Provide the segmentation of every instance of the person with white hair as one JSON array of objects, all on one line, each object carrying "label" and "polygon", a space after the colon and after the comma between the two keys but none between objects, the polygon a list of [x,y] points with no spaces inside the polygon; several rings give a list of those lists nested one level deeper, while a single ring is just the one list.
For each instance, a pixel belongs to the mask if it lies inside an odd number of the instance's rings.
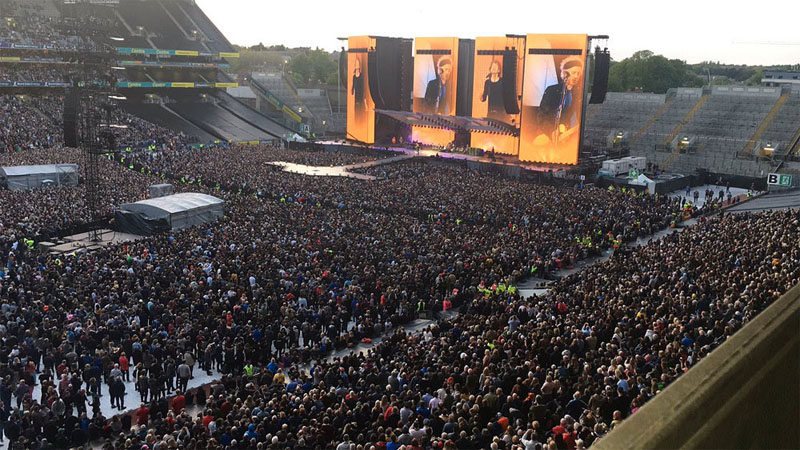
[{"label": "person with white hair", "polygon": [[546,88],[540,104],[538,123],[540,133],[549,137],[552,146],[558,147],[569,141],[579,138],[577,131],[580,127],[580,123],[583,94],[584,61],[579,56],[569,56],[560,62],[559,82]]}]

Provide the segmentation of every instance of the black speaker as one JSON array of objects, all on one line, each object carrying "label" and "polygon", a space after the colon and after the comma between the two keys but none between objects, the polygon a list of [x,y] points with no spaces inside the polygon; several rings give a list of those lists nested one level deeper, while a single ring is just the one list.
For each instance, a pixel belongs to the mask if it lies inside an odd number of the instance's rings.
[{"label": "black speaker", "polygon": [[375,106],[375,109],[386,109],[386,103],[382,96],[383,92],[381,88],[381,77],[379,72],[378,55],[375,49],[371,48],[367,53],[367,70],[370,94]]},{"label": "black speaker", "polygon": [[512,115],[520,113],[519,106],[517,100],[517,50],[505,50],[503,53],[503,96],[505,109],[506,113]]},{"label": "black speaker", "polygon": [[595,50],[595,57],[594,74],[591,95],[589,103],[592,104],[600,104],[604,102],[606,96],[608,85],[608,81],[610,61],[610,54],[607,49],[602,50],[598,46]]},{"label": "black speaker", "polygon": [[63,106],[63,136],[65,146],[76,148],[80,145],[78,136],[79,136],[78,130],[79,126],[78,119],[78,114],[80,99],[78,91],[73,89],[69,91],[69,92],[65,98]]},{"label": "black speaker", "polygon": [[399,106],[398,110],[403,111],[411,111],[413,100],[413,70],[414,60],[412,54],[412,41],[409,39],[404,39],[400,46],[400,93]]}]

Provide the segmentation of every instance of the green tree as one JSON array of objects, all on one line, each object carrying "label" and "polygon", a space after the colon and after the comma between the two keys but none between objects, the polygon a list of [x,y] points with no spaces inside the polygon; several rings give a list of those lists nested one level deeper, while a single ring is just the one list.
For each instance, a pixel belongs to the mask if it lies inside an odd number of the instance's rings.
[{"label": "green tree", "polygon": [[756,86],[761,84],[761,81],[763,77],[763,69],[761,68],[757,68],[751,76],[744,81],[745,84],[749,86]]},{"label": "green tree", "polygon": [[239,48],[240,58],[232,58],[227,61],[231,64],[231,72],[239,74],[244,74],[251,73],[258,70],[279,70],[283,63],[283,59],[279,54],[275,53],[249,49],[245,48]]},{"label": "green tree", "polygon": [[308,83],[308,80],[312,77],[313,69],[311,59],[307,54],[301,53],[290,60],[286,69],[292,74],[293,81],[298,84],[303,84]]},{"label": "green tree", "polygon": [[640,89],[645,92],[664,93],[671,88],[684,86],[689,87],[698,87],[703,85],[703,80],[692,72],[691,68],[683,61],[675,59],[668,59],[661,55],[656,55],[647,49],[635,53],[630,57],[612,65],[609,72],[609,89],[613,91],[622,92]]},{"label": "green tree", "polygon": [[298,84],[302,85],[306,84],[327,83],[333,78],[335,84],[336,71],[338,70],[338,64],[334,61],[329,53],[320,49],[315,49],[300,54],[294,57],[289,63],[287,68],[292,74],[293,80]]}]

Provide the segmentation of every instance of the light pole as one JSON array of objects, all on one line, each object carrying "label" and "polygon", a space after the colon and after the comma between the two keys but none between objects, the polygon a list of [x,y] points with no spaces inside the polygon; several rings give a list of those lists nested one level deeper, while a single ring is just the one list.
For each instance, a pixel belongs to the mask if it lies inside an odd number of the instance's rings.
[{"label": "light pole", "polygon": [[[337,97],[338,113],[341,114],[341,70],[337,67]],[[338,39],[342,45],[341,46],[340,61],[345,52],[344,41],[347,41],[348,38],[344,37],[337,37],[337,41]]]}]

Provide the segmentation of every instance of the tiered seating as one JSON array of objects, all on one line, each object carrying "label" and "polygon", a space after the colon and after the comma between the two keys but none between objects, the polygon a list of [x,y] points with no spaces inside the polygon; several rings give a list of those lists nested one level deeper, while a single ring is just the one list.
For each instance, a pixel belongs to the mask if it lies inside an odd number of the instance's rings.
[{"label": "tiered seating", "polygon": [[[641,136],[632,138],[631,153],[646,156],[650,162],[660,165],[669,157],[669,149],[665,142],[687,114],[699,101],[703,92],[699,89],[685,89],[679,89],[668,93],[667,98],[672,100],[662,113],[645,131]],[[652,119],[651,115],[648,120]]]},{"label": "tiered seating", "polygon": [[[318,91],[314,90],[312,95],[301,95],[300,99],[307,109],[313,115],[316,122],[314,128],[316,130],[332,130],[332,111],[329,99],[326,92],[323,90]],[[324,120],[325,125],[321,124]]]},{"label": "tiered seating", "polygon": [[220,100],[219,106],[245,121],[275,137],[282,137],[291,131],[291,130],[254,110],[230,95],[221,90],[216,97]]},{"label": "tiered seating", "polygon": [[121,2],[118,8],[121,15],[127,24],[134,28],[141,26],[149,33],[153,33],[157,36],[150,38],[157,48],[166,49],[192,50],[201,51],[205,50],[201,43],[187,38],[181,30],[165,11],[158,2]]},{"label": "tiered seating", "polygon": [[233,52],[234,50],[230,43],[199,7],[195,5],[190,5],[184,2],[176,2],[178,8],[184,11],[187,17],[194,21],[203,33],[209,40],[206,44],[212,52]]},{"label": "tiered seating", "polygon": [[300,111],[300,115],[306,117],[310,117],[308,110],[297,95],[296,91],[280,73],[257,73],[252,75],[253,79],[284,103],[296,111]]},{"label": "tiered seating", "polygon": [[665,102],[665,95],[653,94],[619,93],[609,93],[604,104],[591,105],[587,114],[586,133],[587,142],[603,141],[611,132],[622,131],[627,132],[631,138],[640,130]]},{"label": "tiered seating", "polygon": [[727,95],[714,93],[683,131],[684,134],[701,136],[701,151],[706,152],[719,152],[734,156],[747,142],[770,111],[777,99],[775,96],[756,96],[745,98],[738,95]]},{"label": "tiered seating", "polygon": [[127,112],[146,119],[151,122],[166,128],[182,132],[191,137],[196,138],[197,142],[204,143],[219,139],[219,137],[213,135],[167,110],[159,104],[150,104],[131,102],[125,102],[122,106]]},{"label": "tiered seating", "polygon": [[247,141],[275,138],[275,136],[238,117],[229,111],[212,103],[179,102],[168,106],[192,123],[214,135],[220,135],[224,140]]},{"label": "tiered seating", "polygon": [[660,117],[649,127],[636,143],[635,148],[643,150],[651,150],[660,145],[663,145],[688,112],[695,106],[700,99],[701,95],[700,90],[688,90],[685,92],[677,92],[673,101],[664,111]]},{"label": "tiered seating", "polygon": [[786,150],[786,146],[791,144],[791,140],[800,127],[800,92],[793,92],[778,112],[777,116],[773,120],[770,125],[761,137],[761,142],[770,142],[774,144],[778,144]]}]

